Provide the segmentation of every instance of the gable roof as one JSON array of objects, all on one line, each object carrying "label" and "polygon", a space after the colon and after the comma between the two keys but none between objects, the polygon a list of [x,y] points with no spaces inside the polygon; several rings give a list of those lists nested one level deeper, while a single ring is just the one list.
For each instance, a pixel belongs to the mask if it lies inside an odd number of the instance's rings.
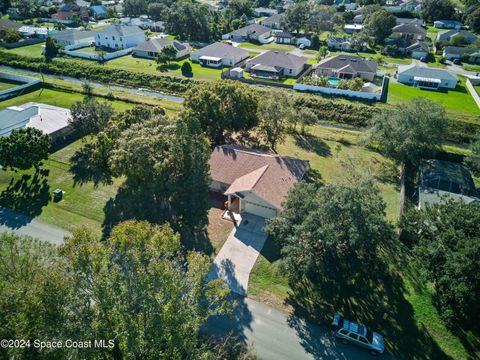
[{"label": "gable roof", "polygon": [[204,56],[212,56],[224,58],[230,58],[239,56],[244,57],[248,57],[248,51],[238,47],[235,47],[226,43],[216,42],[200,49],[192,53],[193,55]]},{"label": "gable roof", "polygon": [[367,59],[364,59],[358,56],[350,55],[338,55],[333,57],[325,59],[318,64],[316,68],[341,69],[348,65],[357,72],[368,73],[376,73],[378,63],[375,61]]},{"label": "gable roof", "polygon": [[472,32],[465,30],[460,30],[450,29],[452,30],[447,30],[439,32],[437,38],[438,39],[443,40],[441,39],[450,40],[451,37],[457,36],[464,36],[466,41],[473,42],[477,39],[477,35]]},{"label": "gable roof", "polygon": [[211,170],[210,173],[212,180],[231,185],[226,193],[231,193],[245,191],[249,191],[255,194],[277,208],[281,209],[283,201],[291,188],[302,179],[309,165],[308,161],[302,160],[295,158],[269,154],[249,149],[242,148],[231,145],[217,146],[213,151],[209,162]]},{"label": "gable roof", "polygon": [[90,7],[91,11],[92,11],[97,14],[106,14],[107,12],[107,8],[103,5],[94,5]]},{"label": "gable roof", "polygon": [[258,55],[248,61],[248,63],[255,64],[253,65],[259,64],[273,66],[273,67],[290,68],[290,69],[297,68],[304,65],[308,59],[305,57],[298,56],[287,52],[270,50],[264,53]]},{"label": "gable roof", "polygon": [[233,31],[228,34],[230,35],[237,36],[246,37],[252,34],[256,34],[258,36],[271,32],[271,29],[267,27],[257,24],[251,24]]},{"label": "gable roof", "polygon": [[143,30],[141,29],[137,26],[129,26],[116,23],[98,31],[96,32],[101,35],[116,36],[127,36],[140,34],[144,34]]},{"label": "gable roof", "polygon": [[136,50],[156,53],[161,51],[165,46],[171,45],[175,47],[177,51],[181,51],[186,49],[189,47],[187,43],[182,43],[176,40],[169,40],[162,38],[154,38],[138,45],[134,50]]},{"label": "gable roof", "polygon": [[421,50],[428,53],[430,51],[428,45],[424,42],[417,41],[417,42],[411,45],[406,48],[407,51],[417,51]]},{"label": "gable roof", "polygon": [[279,23],[283,17],[283,15],[281,14],[274,14],[261,21],[261,24],[270,24]]},{"label": "gable roof", "polygon": [[424,66],[419,66],[412,64],[413,65],[399,66],[398,71],[398,75],[405,75],[429,78],[443,79],[447,80],[458,81],[457,76],[445,70],[437,68],[433,68]]},{"label": "gable roof", "polygon": [[396,26],[392,28],[392,32],[403,33],[415,34],[417,35],[426,36],[427,32],[424,28],[418,25],[411,23],[404,23],[402,24],[396,25]]},{"label": "gable roof", "polygon": [[462,24],[462,22],[455,20],[438,20],[434,21],[434,24],[453,25],[451,26],[461,26]]},{"label": "gable roof", "polygon": [[0,29],[6,29],[4,28],[18,30],[22,25],[23,24],[12,21],[8,19],[0,19]]},{"label": "gable roof", "polygon": [[95,34],[94,33],[93,31],[84,31],[76,29],[68,29],[57,32],[51,35],[52,38],[56,40],[67,40],[73,41],[80,40],[88,38],[93,38]]},{"label": "gable roof", "polygon": [[475,53],[479,51],[479,49],[473,48],[458,47],[450,46],[445,46],[444,49],[445,54],[451,54],[466,55],[470,55]]}]

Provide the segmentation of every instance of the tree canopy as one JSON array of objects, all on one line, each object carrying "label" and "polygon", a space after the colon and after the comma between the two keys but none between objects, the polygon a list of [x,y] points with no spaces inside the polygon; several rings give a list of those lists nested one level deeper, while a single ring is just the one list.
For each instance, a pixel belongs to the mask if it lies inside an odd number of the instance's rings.
[{"label": "tree canopy", "polygon": [[365,27],[365,32],[374,39],[377,44],[383,43],[386,38],[392,33],[392,29],[396,24],[396,17],[392,14],[382,9],[380,9],[366,16],[364,23]]},{"label": "tree canopy", "polygon": [[70,122],[75,131],[80,135],[95,134],[103,130],[114,113],[112,106],[107,103],[100,102],[90,96],[86,96],[83,101],[74,103],[71,108],[71,117]]},{"label": "tree canopy", "polygon": [[471,145],[471,153],[466,156],[465,161],[466,166],[477,176],[480,176],[480,131],[477,135],[477,139],[473,141]]},{"label": "tree canopy", "polygon": [[420,12],[422,17],[425,21],[432,22],[438,20],[446,20],[453,19],[456,11],[453,3],[449,0],[425,0],[421,2],[421,8]]}]

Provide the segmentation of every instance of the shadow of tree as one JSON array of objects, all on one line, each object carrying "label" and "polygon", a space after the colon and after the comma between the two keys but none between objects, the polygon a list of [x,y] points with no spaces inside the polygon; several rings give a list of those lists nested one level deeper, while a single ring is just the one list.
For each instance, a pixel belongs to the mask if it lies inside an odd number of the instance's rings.
[{"label": "shadow of tree", "polygon": [[164,64],[160,65],[157,67],[159,71],[163,72],[172,71],[178,70],[180,67],[180,65],[176,63],[170,63],[168,64]]},{"label": "shadow of tree", "polygon": [[[25,174],[18,180],[12,178],[9,185],[0,195],[0,204],[12,210],[20,213],[29,217],[36,217],[42,212],[42,208],[47,205],[51,197],[50,194],[50,187],[47,180],[49,172],[48,170],[40,170],[39,172],[35,172],[33,176]],[[12,220],[15,224],[9,224],[15,227],[19,227],[18,220]]]},{"label": "shadow of tree", "polygon": [[[287,301],[294,309],[294,316],[306,318],[319,323],[329,324],[334,312],[339,312],[347,318],[360,322],[385,336],[388,352],[406,359],[450,359],[447,355],[442,351],[423,326],[417,326],[411,304],[403,297],[406,291],[404,281],[396,271],[392,270],[384,260],[377,256],[353,265],[359,271],[353,279],[350,274],[345,272],[342,264],[333,264],[329,272],[332,276],[327,278],[315,279],[315,284],[307,279],[290,284],[292,290]],[[301,322],[292,320],[292,324],[302,339],[302,346],[316,358],[322,358],[324,353],[316,353],[316,349],[321,349],[314,344],[317,340]]]},{"label": "shadow of tree", "polygon": [[317,155],[326,157],[331,155],[331,151],[329,146],[325,142],[319,138],[311,135],[302,135],[297,133],[293,135],[296,145],[302,149],[305,150],[311,151],[317,154]]},{"label": "shadow of tree", "polygon": [[107,174],[96,166],[93,160],[93,153],[95,148],[95,144],[86,144],[78,150],[70,159],[70,167],[69,172],[73,174],[74,186],[78,185],[82,185],[88,182],[93,182],[96,188],[99,184],[112,184],[112,178],[111,174]]}]

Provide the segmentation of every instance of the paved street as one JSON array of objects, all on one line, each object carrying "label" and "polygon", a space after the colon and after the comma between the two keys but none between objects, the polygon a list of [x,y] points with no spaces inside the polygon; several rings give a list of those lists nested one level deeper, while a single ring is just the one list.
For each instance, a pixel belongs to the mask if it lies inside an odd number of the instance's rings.
[{"label": "paved street", "polygon": [[70,233],[58,227],[36,220],[24,215],[14,212],[0,206],[0,232],[7,231],[12,231],[19,235],[29,236],[58,245],[63,243],[65,237],[70,235]]},{"label": "paved street", "polygon": [[[259,359],[268,360],[286,360],[321,359],[330,360],[334,359],[371,360],[372,356],[365,350],[349,345],[344,345],[332,338],[331,333],[327,330],[292,316],[288,316],[268,306],[250,299],[237,296],[236,298],[239,304],[232,318],[218,317],[210,319],[206,331],[214,336],[232,332],[248,343],[252,343]],[[388,354],[384,354],[380,357],[385,360],[391,360],[394,358]]]}]

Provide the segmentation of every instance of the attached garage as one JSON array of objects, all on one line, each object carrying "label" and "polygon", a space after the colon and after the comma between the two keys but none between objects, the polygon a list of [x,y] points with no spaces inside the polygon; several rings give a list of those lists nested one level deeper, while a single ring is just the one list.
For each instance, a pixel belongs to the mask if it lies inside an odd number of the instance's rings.
[{"label": "attached garage", "polygon": [[265,218],[271,218],[276,216],[277,214],[277,210],[271,207],[269,207],[258,204],[245,200],[244,205],[245,203],[244,210],[245,212]]}]

